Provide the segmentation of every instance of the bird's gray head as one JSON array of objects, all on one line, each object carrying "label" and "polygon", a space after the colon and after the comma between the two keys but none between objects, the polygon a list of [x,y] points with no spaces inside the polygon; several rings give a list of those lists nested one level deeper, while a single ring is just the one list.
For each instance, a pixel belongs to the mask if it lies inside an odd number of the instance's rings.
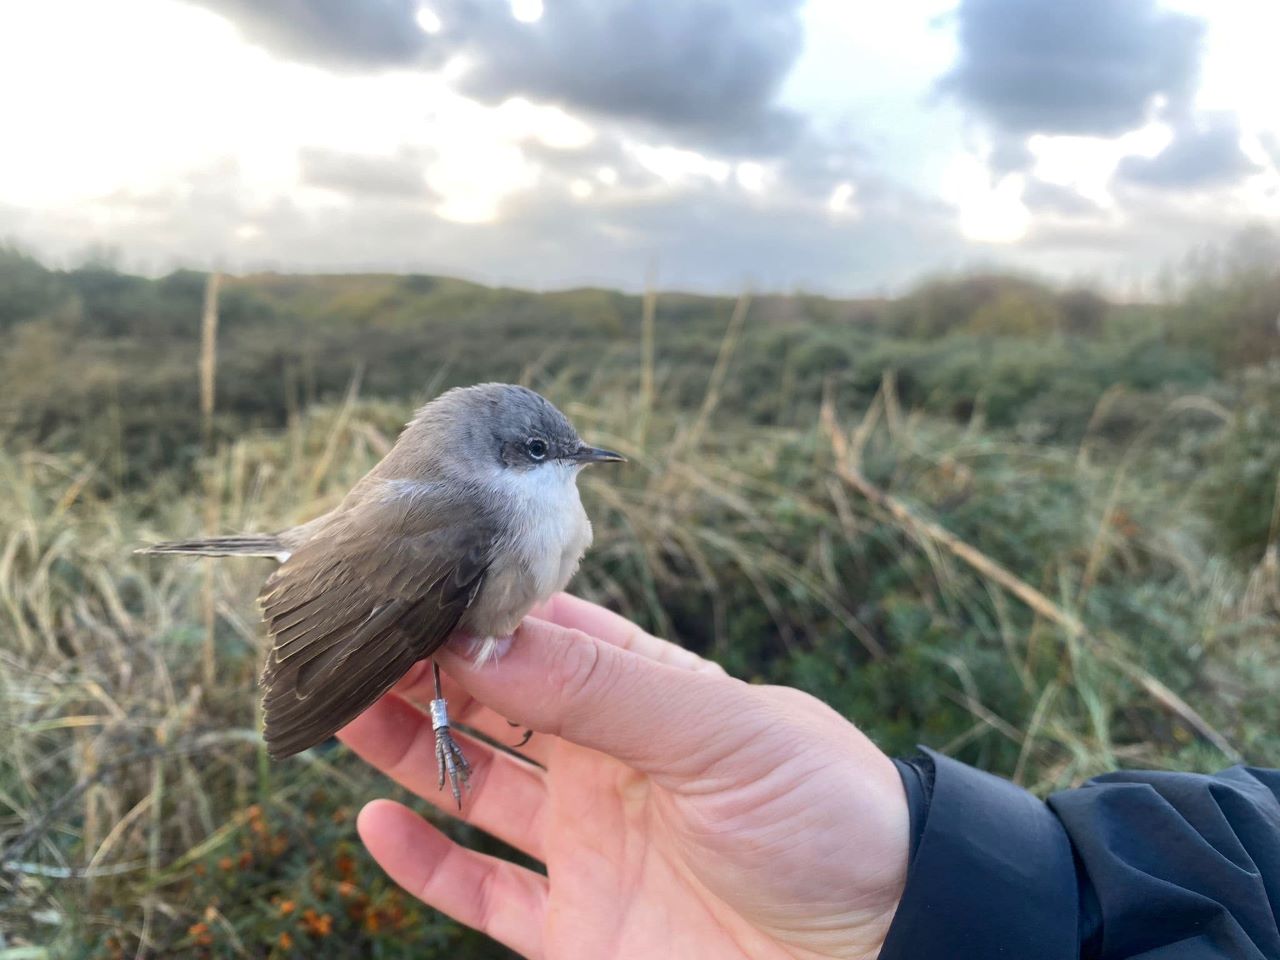
[{"label": "bird's gray head", "polygon": [[522,472],[534,471],[549,465],[577,468],[591,463],[625,460],[620,454],[585,444],[563,413],[538,393],[519,385],[487,383],[450,390],[421,409],[410,426],[411,431],[429,434],[448,448],[439,452],[470,467]]}]

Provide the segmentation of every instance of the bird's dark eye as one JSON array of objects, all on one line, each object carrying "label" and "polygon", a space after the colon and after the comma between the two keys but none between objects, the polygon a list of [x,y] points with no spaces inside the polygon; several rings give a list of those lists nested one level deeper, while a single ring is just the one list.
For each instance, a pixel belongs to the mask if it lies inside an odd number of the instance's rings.
[{"label": "bird's dark eye", "polygon": [[526,449],[530,457],[535,460],[542,460],[546,457],[548,450],[548,446],[545,440],[538,438],[532,438],[526,442]]}]

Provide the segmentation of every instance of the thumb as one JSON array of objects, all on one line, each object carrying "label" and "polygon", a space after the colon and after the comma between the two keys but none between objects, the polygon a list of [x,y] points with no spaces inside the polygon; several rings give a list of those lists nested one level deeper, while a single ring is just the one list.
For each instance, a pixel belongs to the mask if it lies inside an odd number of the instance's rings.
[{"label": "thumb", "polygon": [[450,646],[436,653],[442,667],[475,698],[512,721],[610,755],[642,772],[678,776],[700,771],[750,737],[750,687],[717,671],[693,671],[661,663],[575,630],[527,617],[516,631],[509,648],[498,660],[479,665]]}]

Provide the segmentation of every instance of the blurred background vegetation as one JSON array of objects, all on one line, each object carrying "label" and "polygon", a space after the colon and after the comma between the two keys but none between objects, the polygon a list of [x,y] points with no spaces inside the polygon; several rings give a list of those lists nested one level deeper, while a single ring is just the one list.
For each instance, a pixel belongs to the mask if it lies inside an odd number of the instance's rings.
[{"label": "blurred background vegetation", "polygon": [[[422,275],[223,277],[219,294],[214,416],[202,420],[198,376],[205,274],[129,277],[103,257],[71,270],[51,270],[18,249],[0,249],[0,721],[0,956],[501,956],[505,954],[391,889],[357,844],[352,817],[365,799],[398,791],[333,744],[283,764],[268,764],[259,739],[255,677],[264,648],[253,599],[266,571],[261,562],[155,562],[130,555],[141,542],[211,532],[276,529],[323,512],[386,450],[413,407],[449,386],[489,379],[525,382],[563,406],[586,436],[627,453],[631,466],[584,480],[598,539],[574,587],[755,681],[798,685],[831,703],[893,753],[924,742],[1046,794],[1118,765],[1209,770],[1240,761],[1280,766],[1280,505],[1280,237],[1257,231],[1172,269],[1160,302],[1113,304],[1096,292],[1007,275],[936,276],[900,298],[848,301],[801,294],[730,299],[663,293],[645,298],[592,289],[538,294]],[[453,834],[494,851],[498,845],[455,824]]]}]

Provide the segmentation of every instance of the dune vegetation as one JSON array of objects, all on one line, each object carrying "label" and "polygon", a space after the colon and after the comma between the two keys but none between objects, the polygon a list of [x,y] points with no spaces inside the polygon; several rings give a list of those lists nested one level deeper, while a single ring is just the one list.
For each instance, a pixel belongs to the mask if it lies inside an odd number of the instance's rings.
[{"label": "dune vegetation", "polygon": [[[206,275],[135,278],[102,263],[55,271],[14,249],[0,252],[0,717],[0,957],[253,956],[505,956],[390,886],[359,846],[352,819],[365,799],[401,793],[334,743],[280,764],[268,762],[258,734],[256,677],[264,647],[254,602],[266,561],[205,562],[134,557],[132,548],[157,538],[282,527],[325,511],[386,450],[415,404],[451,385],[492,378],[527,383],[560,404],[592,441],[624,451],[629,467],[584,476],[584,495],[598,535],[574,588],[755,682],[793,684],[828,701],[893,753],[925,743],[1046,794],[1120,765],[1209,771],[1240,762],[1280,766],[1280,328],[1280,254],[1275,237],[1258,234],[1188,263],[1158,303],[1113,304],[1094,292],[1001,275],[932,278],[901,298],[847,301],[804,295],[723,298],[585,290],[535,294],[425,276],[244,276],[220,280],[215,353],[201,347]],[[453,824],[452,833],[492,851],[497,843]]]}]

